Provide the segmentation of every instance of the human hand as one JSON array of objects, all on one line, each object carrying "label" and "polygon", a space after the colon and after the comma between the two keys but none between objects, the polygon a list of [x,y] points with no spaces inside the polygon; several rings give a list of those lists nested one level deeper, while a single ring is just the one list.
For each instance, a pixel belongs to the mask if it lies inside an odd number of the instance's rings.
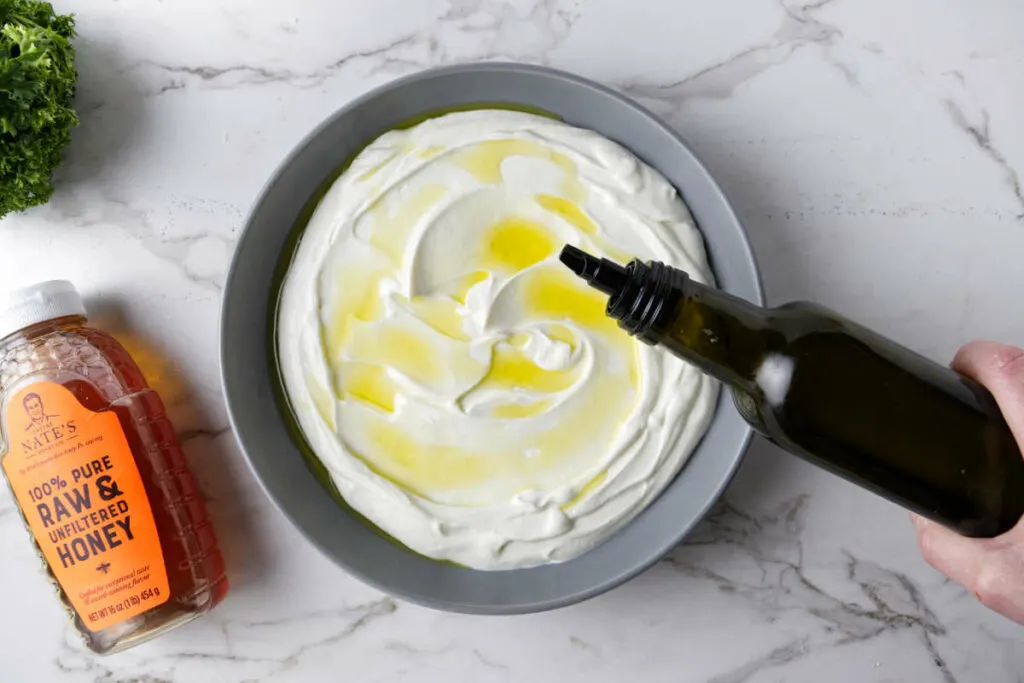
[{"label": "human hand", "polygon": [[[912,514],[922,555],[926,561],[942,573],[961,584],[986,606],[1024,625],[1024,519],[1008,532],[993,539],[976,539],[964,537],[940,525]],[[992,342],[976,341],[961,348],[952,364],[954,369],[984,385],[994,396],[1019,446],[1024,450],[1024,350]]]}]

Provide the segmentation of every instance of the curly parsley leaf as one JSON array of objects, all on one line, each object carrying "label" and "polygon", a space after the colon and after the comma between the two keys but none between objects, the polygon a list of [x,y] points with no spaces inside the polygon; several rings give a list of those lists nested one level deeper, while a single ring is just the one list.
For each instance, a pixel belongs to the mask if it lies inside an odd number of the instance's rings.
[{"label": "curly parsley leaf", "polygon": [[69,40],[75,36],[73,17],[57,15],[50,3],[37,0],[0,0],[0,216],[46,202],[52,196],[51,174],[62,159],[63,151],[70,141],[70,129],[79,122],[72,103],[78,74],[74,66],[75,51]]}]

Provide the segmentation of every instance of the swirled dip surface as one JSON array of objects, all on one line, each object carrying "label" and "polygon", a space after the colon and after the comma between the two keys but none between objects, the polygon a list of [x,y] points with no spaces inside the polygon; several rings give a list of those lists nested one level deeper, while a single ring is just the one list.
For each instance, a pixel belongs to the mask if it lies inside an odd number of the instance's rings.
[{"label": "swirled dip surface", "polygon": [[597,544],[643,509],[672,480],[703,433],[712,414],[718,386],[693,367],[632,339],[604,315],[605,299],[557,262],[564,242],[619,261],[655,258],[683,268],[699,281],[711,280],[701,239],[676,191],[664,178],[622,148],[595,133],[524,113],[485,110],[441,116],[408,130],[387,132],[358,155],[321,201],[304,234],[283,285],[278,324],[279,356],[287,395],[306,438],[347,502],[386,532],[423,555],[481,569],[504,569],[566,560]]}]

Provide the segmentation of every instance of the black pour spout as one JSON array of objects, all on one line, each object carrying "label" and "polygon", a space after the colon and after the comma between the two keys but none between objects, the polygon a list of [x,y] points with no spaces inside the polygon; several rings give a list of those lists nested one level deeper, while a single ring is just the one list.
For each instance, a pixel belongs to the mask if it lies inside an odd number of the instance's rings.
[{"label": "black pour spout", "polygon": [[591,286],[609,296],[607,315],[618,321],[619,325],[630,334],[649,344],[660,342],[652,333],[652,329],[672,313],[675,303],[689,279],[686,273],[657,262],[645,263],[636,258],[624,266],[604,258],[594,256],[567,244],[560,254],[560,261]]},{"label": "black pour spout", "polygon": [[593,256],[571,245],[566,245],[560,255],[560,261],[577,275],[586,280],[589,285],[613,297],[619,294],[625,287],[628,277],[626,268],[608,259]]}]

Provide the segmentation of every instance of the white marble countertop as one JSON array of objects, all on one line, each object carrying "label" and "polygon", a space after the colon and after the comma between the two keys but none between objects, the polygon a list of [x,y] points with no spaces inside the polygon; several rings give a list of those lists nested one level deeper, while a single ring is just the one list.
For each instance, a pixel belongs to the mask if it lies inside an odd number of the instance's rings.
[{"label": "white marble countertop", "polygon": [[727,3],[690,0],[289,0],[55,0],[60,9],[78,13],[81,121],[50,205],[0,222],[0,288],[53,277],[72,279],[89,298],[94,320],[123,336],[168,402],[210,505],[234,582],[227,600],[210,615],[144,646],[104,659],[88,654],[64,621],[5,491],[0,497],[0,608],[0,681],[9,682],[183,683],[261,681],[664,681],[721,683],[1018,682],[1024,674],[1024,629],[988,612],[920,560],[906,513],[761,442],[755,443],[722,506],[678,551],[651,571],[603,597],[553,613],[507,618],[446,615],[395,601],[348,577],[299,537],[258,489],[229,431],[218,379],[218,306],[226,269],[250,202],[278,162],[310,128],[348,100],[379,83],[426,66],[503,57],[568,69],[626,91],[666,117],[694,145],[723,185],[750,230],[771,302],[810,297],[836,308],[943,362],[968,338],[988,337],[1023,345],[1024,163],[1024,4],[1013,0],[736,0]]}]

